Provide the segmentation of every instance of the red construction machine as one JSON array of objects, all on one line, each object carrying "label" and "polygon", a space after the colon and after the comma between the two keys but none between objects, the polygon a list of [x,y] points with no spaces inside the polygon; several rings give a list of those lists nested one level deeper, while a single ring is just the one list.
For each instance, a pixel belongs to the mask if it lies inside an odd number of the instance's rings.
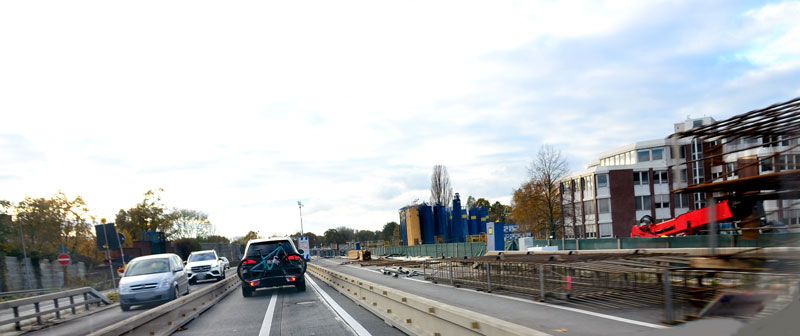
[{"label": "red construction machine", "polygon": [[729,200],[723,200],[715,205],[699,209],[682,214],[670,220],[658,223],[653,223],[651,216],[645,216],[640,220],[640,224],[632,226],[631,231],[631,237],[654,237],[691,235],[701,230],[713,220],[718,223],[721,222],[729,222],[742,219],[752,214],[754,203],[751,201]]}]

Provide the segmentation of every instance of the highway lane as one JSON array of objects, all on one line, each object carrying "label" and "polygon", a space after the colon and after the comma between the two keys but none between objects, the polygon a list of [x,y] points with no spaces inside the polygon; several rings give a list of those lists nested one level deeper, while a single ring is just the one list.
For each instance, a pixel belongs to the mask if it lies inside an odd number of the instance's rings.
[{"label": "highway lane", "polygon": [[278,335],[404,335],[404,333],[387,325],[384,321],[337,292],[307,273],[307,290],[299,293],[294,287],[267,288],[258,290],[253,297],[244,298],[238,288],[174,335],[219,335],[234,332],[237,336],[256,335],[263,336]]},{"label": "highway lane", "polygon": [[[51,326],[34,332],[26,333],[26,335],[48,335],[61,336],[84,335],[103,328],[107,326],[143,312],[154,306],[134,306],[129,312],[123,312],[117,303],[109,307],[98,312],[98,308],[93,307],[87,315],[78,316],[73,320],[67,321],[63,323]],[[214,280],[198,282],[197,284],[190,287],[190,294],[197,291],[206,286],[216,283]],[[235,269],[230,269],[226,271],[226,276],[235,276]]]},{"label": "highway lane", "polygon": [[341,273],[348,274],[355,277],[394,288],[451,305],[487,315],[547,333],[562,333],[576,335],[639,335],[652,333],[666,327],[662,325],[579,309],[544,303],[529,299],[493,293],[478,292],[473,289],[455,288],[445,284],[436,284],[416,278],[394,277],[384,275],[373,268],[354,265],[341,265],[342,259],[316,259],[313,263]]}]

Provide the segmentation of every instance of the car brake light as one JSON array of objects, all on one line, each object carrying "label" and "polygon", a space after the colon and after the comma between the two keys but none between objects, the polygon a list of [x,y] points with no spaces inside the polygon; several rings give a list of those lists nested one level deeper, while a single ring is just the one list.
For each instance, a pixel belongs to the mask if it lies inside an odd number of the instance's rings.
[{"label": "car brake light", "polygon": [[253,265],[257,263],[257,261],[253,259],[246,259],[242,261],[242,264],[247,265]]},{"label": "car brake light", "polygon": [[290,261],[295,260],[300,260],[300,257],[297,255],[288,255],[286,259]]},{"label": "car brake light", "polygon": [[260,282],[260,280],[253,280],[249,282],[249,284],[252,288],[253,287],[257,286]]},{"label": "car brake light", "polygon": [[296,277],[294,276],[287,276],[286,279],[288,282],[292,282],[296,281]]}]

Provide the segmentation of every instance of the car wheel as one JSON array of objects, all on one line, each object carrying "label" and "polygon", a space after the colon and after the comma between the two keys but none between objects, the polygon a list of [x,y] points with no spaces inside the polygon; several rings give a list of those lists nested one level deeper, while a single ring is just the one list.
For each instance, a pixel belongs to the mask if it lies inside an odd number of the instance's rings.
[{"label": "car wheel", "polygon": [[250,297],[253,295],[253,291],[255,291],[251,288],[242,286],[242,293],[243,297]]},{"label": "car wheel", "polygon": [[189,280],[189,285],[194,285],[196,284],[196,280],[192,279]]},{"label": "car wheel", "polygon": [[177,286],[175,287],[174,288],[173,295],[173,299],[176,299],[180,297],[180,294]]},{"label": "car wheel", "polygon": [[128,311],[130,310],[130,306],[125,304],[120,304],[120,307],[122,311]]},{"label": "car wheel", "polygon": [[306,290],[306,285],[305,280],[304,280],[297,282],[295,285],[298,291],[302,291],[301,292]]},{"label": "car wheel", "polygon": [[189,295],[190,293],[190,286],[187,284],[185,293],[183,294],[185,295]]}]

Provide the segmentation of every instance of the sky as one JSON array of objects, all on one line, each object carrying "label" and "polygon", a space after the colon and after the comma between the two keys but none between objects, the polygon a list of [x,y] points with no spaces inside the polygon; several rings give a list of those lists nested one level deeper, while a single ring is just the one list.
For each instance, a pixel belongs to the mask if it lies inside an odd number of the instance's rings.
[{"label": "sky", "polygon": [[96,2],[21,2],[0,2],[0,199],[17,202],[26,197],[49,197],[60,190],[71,197],[82,196],[95,216],[113,219],[116,213],[141,201],[146,190],[162,188],[166,206],[206,211],[218,234],[235,238],[253,230],[265,236],[300,231],[299,201],[303,202],[303,230],[321,234],[327,229],[343,225],[362,230],[379,230],[386,222],[398,220],[398,209],[417,200],[428,201],[432,167],[440,163],[448,168],[455,193],[508,203],[513,190],[526,180],[529,163],[542,145],[549,144],[566,155],[571,170],[580,170],[599,153],[632,142],[667,137],[675,123],[690,117],[711,116],[718,120],[800,96],[800,1],[308,1],[296,3],[178,1]]}]

